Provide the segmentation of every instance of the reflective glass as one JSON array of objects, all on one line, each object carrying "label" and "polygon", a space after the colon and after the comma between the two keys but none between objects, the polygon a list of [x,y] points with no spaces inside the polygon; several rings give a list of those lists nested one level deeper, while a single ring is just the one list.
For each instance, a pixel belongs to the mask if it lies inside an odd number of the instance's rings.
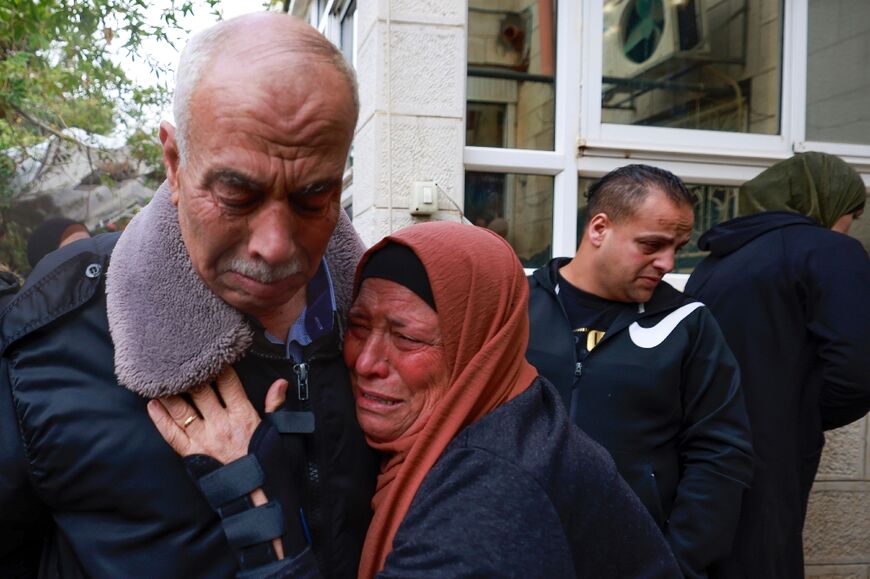
[{"label": "reflective glass", "polygon": [[467,145],[542,150],[552,150],[554,146],[555,84],[555,8],[556,0],[469,0],[468,6],[467,89],[468,118]]},{"label": "reflective glass", "polygon": [[531,268],[545,265],[551,256],[554,177],[522,174],[467,172],[465,178],[465,216],[473,223],[495,231],[507,239],[517,253],[524,267]]},{"label": "reflective glass", "polygon": [[870,0],[809,0],[807,75],[806,140],[840,143],[870,144],[870,61]]},{"label": "reflective glass", "polygon": [[602,122],[607,123],[768,134],[778,134],[780,129],[782,29],[782,0],[604,0],[602,104]]}]

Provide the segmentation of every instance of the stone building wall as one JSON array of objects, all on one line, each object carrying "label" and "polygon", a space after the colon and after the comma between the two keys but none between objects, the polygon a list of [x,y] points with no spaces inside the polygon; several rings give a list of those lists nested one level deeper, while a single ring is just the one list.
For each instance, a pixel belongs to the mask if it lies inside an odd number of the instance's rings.
[{"label": "stone building wall", "polygon": [[415,181],[435,181],[439,189],[439,211],[432,219],[459,219],[462,207],[463,185],[462,151],[464,144],[466,5],[463,0],[367,0],[358,3],[357,50],[361,111],[354,144],[354,172],[352,188],[354,224],[365,242],[371,244],[393,231],[412,223],[431,219],[412,217],[409,213],[410,194]]},{"label": "stone building wall", "polygon": [[817,579],[868,579],[870,575],[870,432],[866,415],[862,420],[828,433],[826,445],[816,481],[810,498],[804,535],[807,576]]}]

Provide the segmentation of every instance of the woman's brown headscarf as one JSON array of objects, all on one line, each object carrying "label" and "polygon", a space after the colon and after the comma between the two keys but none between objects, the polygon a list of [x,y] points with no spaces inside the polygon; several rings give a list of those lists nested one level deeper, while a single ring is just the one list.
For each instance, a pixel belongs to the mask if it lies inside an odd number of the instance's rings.
[{"label": "woman's brown headscarf", "polygon": [[528,284],[516,255],[506,241],[491,231],[477,227],[446,222],[434,222],[408,227],[384,239],[365,254],[357,270],[355,293],[359,293],[359,274],[369,257],[390,241],[412,249],[425,267],[434,296],[450,377],[449,387],[426,423],[388,443],[367,442],[386,454],[373,502],[374,516],[365,541],[359,575],[364,578],[372,577],[383,568],[397,530],[423,480],[452,439],[464,428],[524,391],[538,374],[525,358],[529,325],[527,310]]},{"label": "woman's brown headscarf", "polygon": [[866,191],[863,181],[856,171],[840,158],[833,155],[815,152],[797,154],[772,166],[742,186],[739,195],[739,216],[748,215],[764,211],[793,211],[811,218],[828,229],[842,216],[856,210],[866,200]]}]

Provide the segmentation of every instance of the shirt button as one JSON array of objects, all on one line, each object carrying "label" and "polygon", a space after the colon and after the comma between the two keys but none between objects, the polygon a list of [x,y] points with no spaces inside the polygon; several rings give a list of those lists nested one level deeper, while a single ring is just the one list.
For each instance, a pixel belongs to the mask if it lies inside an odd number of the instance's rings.
[{"label": "shirt button", "polygon": [[97,263],[93,263],[88,265],[85,271],[85,275],[89,278],[93,279],[99,277],[101,273],[102,269],[101,265]]}]

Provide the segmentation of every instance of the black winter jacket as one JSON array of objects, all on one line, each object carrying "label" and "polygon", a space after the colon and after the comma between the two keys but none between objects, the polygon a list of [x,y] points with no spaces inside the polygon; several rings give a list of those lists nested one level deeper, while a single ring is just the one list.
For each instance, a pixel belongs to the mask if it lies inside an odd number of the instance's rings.
[{"label": "black winter jacket", "polygon": [[[58,577],[232,577],[238,568],[219,520],[186,472],[182,459],[164,442],[145,412],[146,400],[119,386],[114,375],[113,348],[106,316],[104,276],[115,235],[78,242],[44,258],[0,320],[0,576]],[[299,444],[294,440],[296,477],[312,529],[315,552],[325,576],[354,577],[367,524],[377,464],[355,421],[353,399],[335,334],[307,346],[305,357],[309,364],[310,404],[316,418],[316,430]],[[293,393],[297,381],[290,362],[264,340],[257,340],[236,368],[255,407],[261,412],[265,390],[278,376],[288,378]]]},{"label": "black winter jacket", "polygon": [[802,215],[784,212],[768,212],[735,219],[710,229],[700,240],[700,247],[711,252],[690,277],[686,291],[704,301],[715,315],[742,369],[742,381],[758,465],[753,486],[744,501],[733,554],[716,570],[719,577],[757,577],[790,579],[803,577],[802,530],[808,497],[824,443],[823,430],[845,425],[866,415],[870,406],[870,263],[866,252],[856,240],[824,228]]},{"label": "black winter jacket", "polygon": [[571,419],[611,453],[620,473],[661,527],[686,577],[706,577],[710,564],[728,554],[737,520],[736,508],[753,475],[749,426],[740,389],[738,367],[713,317],[705,308],[663,282],[645,305],[624,309],[581,365],[577,363],[574,340],[568,318],[555,291],[559,269],[569,260],[561,258],[536,271],[530,279],[529,309],[531,326],[527,357],[540,373],[556,386],[568,406]]},{"label": "black winter jacket", "polygon": [[[539,377],[525,392],[459,432],[424,479],[400,527],[379,579],[403,579],[439,577],[492,577],[620,579],[677,579],[681,573],[662,535],[637,498],[623,482],[606,452],[570,422],[554,387]],[[318,577],[318,572],[307,550],[294,559],[273,565],[252,577]]]},{"label": "black winter jacket", "polygon": [[386,560],[383,578],[430,577],[540,577],[621,579],[680,577],[679,570],[659,530],[619,476],[613,464],[602,448],[571,424],[555,389],[540,377],[525,392],[460,432],[426,476],[395,538],[393,551]]}]

